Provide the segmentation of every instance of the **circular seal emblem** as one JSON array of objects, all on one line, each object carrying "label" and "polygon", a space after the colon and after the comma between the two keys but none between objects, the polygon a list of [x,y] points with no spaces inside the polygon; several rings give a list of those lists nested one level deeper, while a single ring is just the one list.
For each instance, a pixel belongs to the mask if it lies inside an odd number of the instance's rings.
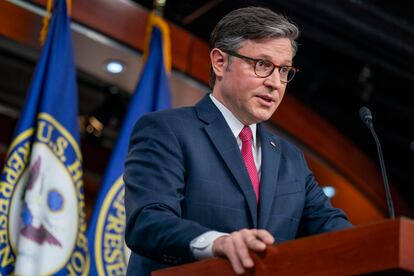
[{"label": "circular seal emblem", "polygon": [[98,275],[126,275],[127,264],[130,256],[130,251],[125,244],[124,238],[126,218],[124,203],[124,183],[121,176],[112,186],[108,192],[106,197],[102,204],[102,207],[97,222],[95,244],[94,243],[95,257],[95,261]]},{"label": "circular seal emblem", "polygon": [[82,177],[81,158],[77,144],[71,135],[60,124],[47,114],[41,113],[38,118],[37,129],[35,133],[31,130],[22,134],[15,139],[16,143],[12,144],[2,176],[2,182],[7,181],[11,191],[7,194],[2,191],[0,196],[9,195],[6,212],[0,214],[0,221],[3,215],[9,218],[7,228],[9,240],[0,246],[7,245],[3,248],[11,248],[9,258],[11,263],[15,261],[14,273],[20,275],[32,275],[35,270],[37,275],[46,275],[58,273],[69,274],[85,274],[89,268],[89,258],[85,233],[86,227],[84,215],[84,201]]}]

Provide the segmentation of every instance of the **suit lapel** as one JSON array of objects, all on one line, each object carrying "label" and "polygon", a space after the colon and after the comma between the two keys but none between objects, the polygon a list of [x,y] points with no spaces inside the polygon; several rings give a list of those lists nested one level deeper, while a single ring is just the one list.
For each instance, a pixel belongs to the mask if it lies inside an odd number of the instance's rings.
[{"label": "suit lapel", "polygon": [[205,130],[217,150],[239,185],[247,202],[254,226],[257,227],[257,207],[255,193],[250,178],[246,169],[236,140],[224,118],[208,96],[206,96],[196,107],[199,118],[206,123]]},{"label": "suit lapel", "polygon": [[280,147],[277,142],[268,131],[267,132],[262,124],[258,124],[258,128],[261,144],[262,158],[261,169],[260,192],[259,207],[258,224],[258,228],[266,228],[267,223],[269,219],[276,189],[277,180],[280,164],[281,154]]}]

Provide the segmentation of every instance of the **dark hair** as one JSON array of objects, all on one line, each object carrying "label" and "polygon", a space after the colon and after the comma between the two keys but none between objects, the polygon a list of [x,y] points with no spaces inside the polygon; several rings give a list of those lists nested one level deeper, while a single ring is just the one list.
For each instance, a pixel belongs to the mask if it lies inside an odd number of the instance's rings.
[{"label": "dark hair", "polygon": [[[285,17],[270,10],[270,9],[259,7],[247,7],[234,10],[222,18],[215,27],[210,36],[210,49],[217,48],[230,51],[236,51],[241,47],[241,43],[247,40],[257,40],[269,38],[287,38],[291,40],[293,53],[294,56],[298,48],[295,40],[299,35],[299,31],[296,25],[292,23]],[[210,69],[210,87],[213,88],[215,84],[215,80],[216,76],[211,66]]]}]

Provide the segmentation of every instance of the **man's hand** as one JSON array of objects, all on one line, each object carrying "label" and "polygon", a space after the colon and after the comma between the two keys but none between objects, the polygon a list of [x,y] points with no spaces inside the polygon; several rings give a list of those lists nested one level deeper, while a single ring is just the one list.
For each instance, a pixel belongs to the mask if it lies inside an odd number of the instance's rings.
[{"label": "man's hand", "polygon": [[264,251],[267,245],[270,245],[274,243],[274,238],[268,231],[255,229],[242,229],[242,230],[234,232],[229,235],[220,237],[213,242],[213,248],[212,248],[214,256],[219,257],[227,257],[231,263],[236,274],[243,274],[246,268],[252,268],[254,265],[253,261],[249,253],[249,249],[255,251]]}]

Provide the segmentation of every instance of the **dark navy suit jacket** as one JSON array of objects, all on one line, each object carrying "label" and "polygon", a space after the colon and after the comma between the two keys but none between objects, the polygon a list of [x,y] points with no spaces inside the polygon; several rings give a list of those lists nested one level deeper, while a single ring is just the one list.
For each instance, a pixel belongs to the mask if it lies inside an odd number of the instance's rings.
[{"label": "dark navy suit jacket", "polygon": [[255,194],[235,138],[221,113],[207,96],[195,106],[152,113],[141,118],[137,123],[132,133],[124,177],[126,186],[125,201],[127,220],[125,241],[132,252],[128,267],[128,275],[149,275],[151,271],[171,265],[194,261],[189,245],[194,238],[210,230],[220,231],[229,233],[244,228],[262,228],[268,230],[278,242],[295,239],[300,236],[341,229],[351,226],[343,212],[332,207],[328,199],[317,184],[305,161],[303,154],[296,147],[267,131],[262,124],[258,124],[258,133],[261,145],[262,157],[259,204],[256,203]]}]

